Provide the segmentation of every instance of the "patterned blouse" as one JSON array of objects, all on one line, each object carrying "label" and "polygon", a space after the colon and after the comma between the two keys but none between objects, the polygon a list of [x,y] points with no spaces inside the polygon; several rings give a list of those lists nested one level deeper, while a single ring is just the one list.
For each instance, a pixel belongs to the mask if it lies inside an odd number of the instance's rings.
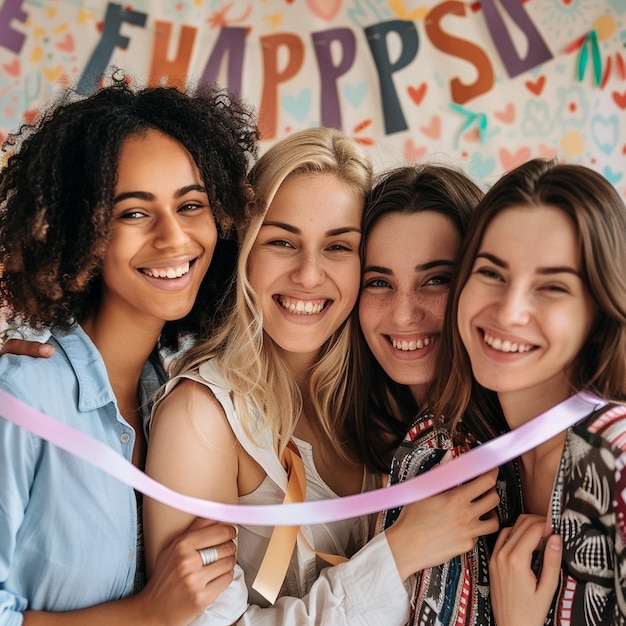
[{"label": "patterned blouse", "polygon": [[[416,574],[412,597],[412,613],[409,624],[416,626],[488,626],[493,623],[489,598],[488,558],[487,540],[481,537],[473,550],[441,565],[423,570]],[[391,465],[389,484],[403,482],[455,457],[476,445],[476,440],[468,440],[464,445],[453,446],[447,434],[435,428],[432,418],[421,416],[414,422],[397,451]],[[395,522],[402,508],[397,508],[382,513],[382,529],[388,528]]]},{"label": "patterned blouse", "polygon": [[572,626],[626,626],[626,406],[609,404],[588,416],[568,431],[555,482],[551,502],[553,532],[561,534],[563,542],[562,578],[545,625]]}]

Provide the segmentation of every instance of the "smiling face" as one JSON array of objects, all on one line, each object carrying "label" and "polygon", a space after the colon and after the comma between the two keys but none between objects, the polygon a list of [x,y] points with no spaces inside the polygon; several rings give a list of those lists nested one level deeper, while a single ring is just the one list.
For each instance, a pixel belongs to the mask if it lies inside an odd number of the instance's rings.
[{"label": "smiling face", "polygon": [[595,315],[595,307],[581,276],[581,255],[575,225],[562,210],[549,206],[529,207],[511,207],[497,214],[486,229],[468,279],[460,294],[458,306],[458,324],[460,335],[469,355],[474,375],[480,384],[498,393],[503,406],[531,406],[545,410],[563,400],[570,394],[572,365],[588,337]]},{"label": "smiling face", "polygon": [[333,174],[316,174],[298,175],[289,178],[282,184],[272,200],[249,257],[248,276],[262,309],[264,330],[286,354],[305,356],[309,362],[315,359],[323,345],[347,318],[355,304],[359,289],[360,269],[359,251],[363,203],[356,193]]},{"label": "smiling face", "polygon": [[209,265],[217,239],[217,230],[202,180],[193,159],[180,143],[155,130],[148,130],[145,134],[131,135],[123,144],[119,154],[118,174],[110,230],[110,242],[102,269],[103,297],[98,316],[113,314],[123,315],[127,321],[134,319],[157,325],[184,317],[192,308],[200,285]]},{"label": "smiling face", "polygon": [[439,339],[452,276],[461,242],[461,238],[450,218],[433,211],[424,211],[412,214],[389,213],[379,219],[369,233],[365,247],[365,261],[359,305],[360,324],[365,338],[372,353],[390,378],[399,383],[408,385],[417,401],[421,403],[425,385],[431,381],[439,348]]}]

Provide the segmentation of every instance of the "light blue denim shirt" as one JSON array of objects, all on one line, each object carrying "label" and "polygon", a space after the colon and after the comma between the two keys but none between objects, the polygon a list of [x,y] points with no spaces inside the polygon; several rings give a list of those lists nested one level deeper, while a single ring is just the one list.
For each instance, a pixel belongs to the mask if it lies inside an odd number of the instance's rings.
[{"label": "light blue denim shirt", "polygon": [[[0,417],[0,625],[22,625],[24,610],[64,611],[86,607],[121,598],[133,592],[137,555],[137,507],[134,491],[95,467],[48,443]],[[9,355],[0,357],[0,388],[37,409],[105,443],[130,462],[135,439],[135,432],[120,415],[101,355],[79,326],[66,333],[54,333],[48,341],[57,348],[51,360]],[[162,379],[162,373],[149,362],[141,379],[145,397],[155,391]]]}]

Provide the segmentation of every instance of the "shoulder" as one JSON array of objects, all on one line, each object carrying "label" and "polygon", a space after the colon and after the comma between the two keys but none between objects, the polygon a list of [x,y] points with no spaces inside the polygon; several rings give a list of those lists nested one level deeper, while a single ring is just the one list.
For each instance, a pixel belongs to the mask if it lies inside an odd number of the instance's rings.
[{"label": "shoulder", "polygon": [[76,380],[76,375],[71,363],[64,351],[54,342],[56,349],[55,354],[48,358],[39,358],[21,355],[6,354],[0,355],[0,387],[16,397],[25,400],[32,398],[44,398],[48,390],[53,391],[64,387],[70,393],[69,388]]},{"label": "shoulder", "polygon": [[192,438],[197,438],[209,440],[214,443],[218,440],[225,444],[232,444],[234,440],[234,435],[228,421],[224,408],[210,388],[198,380],[183,377],[172,380],[173,385],[155,408],[152,418],[151,431],[151,442],[157,432],[175,434],[180,437],[186,433]]}]

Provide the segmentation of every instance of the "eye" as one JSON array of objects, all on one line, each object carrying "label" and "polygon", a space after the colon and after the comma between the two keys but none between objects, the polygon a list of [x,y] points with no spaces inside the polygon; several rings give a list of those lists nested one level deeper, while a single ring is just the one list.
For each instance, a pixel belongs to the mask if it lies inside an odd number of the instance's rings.
[{"label": "eye", "polygon": [[391,288],[391,284],[384,278],[376,277],[377,278],[372,278],[364,282],[362,288],[367,288],[380,289]]},{"label": "eye", "polygon": [[118,219],[127,220],[134,220],[142,218],[148,216],[145,212],[139,209],[131,209],[123,212],[118,215]]},{"label": "eye", "polygon": [[207,205],[201,203],[193,202],[187,202],[180,207],[179,207],[178,211],[189,212],[196,211],[207,207]]},{"label": "eye", "polygon": [[566,286],[561,284],[548,284],[541,287],[541,290],[556,294],[561,293],[566,293],[564,294],[570,293],[570,289]]},{"label": "eye", "polygon": [[294,246],[289,242],[285,240],[281,239],[275,239],[267,242],[267,245],[278,247],[287,248],[294,248]]},{"label": "eye", "polygon": [[354,249],[352,247],[342,243],[337,243],[335,244],[331,244],[328,248],[329,251],[344,252],[350,252]]},{"label": "eye", "polygon": [[453,276],[445,274],[447,275],[440,275],[434,276],[428,279],[424,284],[427,286],[434,286],[447,285],[451,283],[452,277]]},{"label": "eye", "polygon": [[502,279],[501,275],[497,271],[492,268],[486,267],[480,267],[475,270],[475,273],[483,277],[488,280],[501,281]]}]

